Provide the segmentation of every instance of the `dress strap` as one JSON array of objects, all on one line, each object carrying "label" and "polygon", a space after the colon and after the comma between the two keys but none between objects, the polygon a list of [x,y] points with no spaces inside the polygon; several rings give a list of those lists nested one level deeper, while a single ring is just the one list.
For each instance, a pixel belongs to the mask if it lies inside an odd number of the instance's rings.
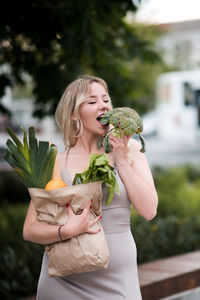
[{"label": "dress strap", "polygon": [[70,149],[70,147],[68,147],[66,152],[65,163],[65,170],[67,167],[68,157]]}]

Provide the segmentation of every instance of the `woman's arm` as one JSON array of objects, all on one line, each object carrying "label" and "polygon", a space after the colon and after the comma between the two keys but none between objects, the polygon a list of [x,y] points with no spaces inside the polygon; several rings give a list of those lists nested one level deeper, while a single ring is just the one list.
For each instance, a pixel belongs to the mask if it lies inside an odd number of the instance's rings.
[{"label": "woman's arm", "polygon": [[[140,215],[142,215],[145,219],[150,220],[154,218],[157,212],[158,198],[149,166],[144,154],[139,151],[141,147],[137,141],[127,137],[123,135],[122,139],[118,139],[114,137],[111,137],[111,142],[113,149],[114,161],[117,167],[120,177],[124,184],[129,198],[131,202]],[[128,154],[129,158],[127,157],[127,144],[129,148]],[[132,165],[128,159],[130,158],[132,161]]]},{"label": "woman's arm", "polygon": [[[40,244],[49,244],[60,241],[59,233],[58,232],[59,226],[46,224],[38,221],[37,218],[37,213],[35,210],[32,200],[31,201],[27,213],[24,224],[23,231],[23,236],[25,240],[33,242]],[[90,233],[96,233],[99,231],[90,229],[95,223],[99,221],[100,217],[98,217],[91,222],[89,216],[90,207],[90,203],[83,211],[81,215],[75,215],[71,207],[69,205],[66,209],[68,210],[68,218],[66,222],[62,227],[60,233],[63,240],[68,239],[85,232]]]},{"label": "woman's arm", "polygon": [[59,241],[58,228],[60,226],[55,226],[46,224],[38,221],[37,218],[37,213],[35,210],[32,200],[31,200],[27,213],[24,224],[23,229],[23,237],[25,240],[41,244],[48,244]]}]

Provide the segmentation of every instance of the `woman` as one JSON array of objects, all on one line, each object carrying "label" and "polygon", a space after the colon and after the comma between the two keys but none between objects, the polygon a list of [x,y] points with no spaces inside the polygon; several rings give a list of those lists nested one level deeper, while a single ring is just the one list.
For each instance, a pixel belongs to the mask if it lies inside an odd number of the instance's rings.
[{"label": "woman", "polygon": [[[112,146],[112,152],[108,154],[110,164],[115,167],[116,174],[120,190],[120,195],[115,195],[110,206],[104,206],[107,195],[106,187],[103,188],[103,205],[101,222],[105,232],[110,253],[110,260],[108,268],[91,272],[70,275],[62,278],[48,278],[48,256],[44,254],[37,294],[37,300],[96,300],[105,299],[118,300],[122,299],[131,300],[140,300],[141,296],[138,279],[135,244],[130,229],[130,204],[134,206],[138,213],[148,220],[152,219],[156,214],[158,200],[150,169],[144,155],[139,151],[140,147],[139,143],[123,134],[121,139],[110,136],[110,142]],[[101,124],[99,119],[103,114],[112,109],[112,106],[105,81],[99,78],[86,75],[80,77],[67,87],[59,103],[56,112],[56,120],[64,139],[67,150],[57,156],[63,180],[70,186],[76,173],[82,173],[88,164],[90,153],[103,153],[105,149],[97,149],[97,141],[108,132],[108,127]],[[25,221],[23,233],[24,239],[41,244],[47,244],[60,241],[60,238],[68,239],[82,233],[87,232],[91,234],[98,234],[91,230],[92,225],[100,219],[100,216],[91,222],[89,218],[90,206],[86,207],[81,215],[75,215],[69,205],[68,209],[68,221],[58,231],[58,227],[38,222],[36,212],[31,201]]]}]

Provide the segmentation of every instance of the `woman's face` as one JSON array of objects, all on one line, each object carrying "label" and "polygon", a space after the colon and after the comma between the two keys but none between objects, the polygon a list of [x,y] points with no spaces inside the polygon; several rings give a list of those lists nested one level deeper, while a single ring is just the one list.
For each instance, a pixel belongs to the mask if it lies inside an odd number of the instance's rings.
[{"label": "woman's face", "polygon": [[94,82],[90,84],[90,92],[85,102],[84,102],[80,105],[79,112],[81,120],[83,124],[83,132],[87,131],[98,135],[104,135],[108,130],[108,126],[102,125],[100,121],[100,118],[103,114],[112,109],[112,106],[110,98],[104,87],[99,84],[95,82]]}]

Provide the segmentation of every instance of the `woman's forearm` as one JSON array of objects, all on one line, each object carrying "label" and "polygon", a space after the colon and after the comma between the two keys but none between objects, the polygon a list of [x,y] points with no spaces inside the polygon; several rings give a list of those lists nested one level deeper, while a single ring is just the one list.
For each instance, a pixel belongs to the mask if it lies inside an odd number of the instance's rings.
[{"label": "woman's forearm", "polygon": [[46,224],[46,223],[39,222],[37,219],[37,213],[35,210],[32,200],[31,199],[30,204],[27,213],[23,228],[23,238],[28,241],[30,241],[36,243],[46,245],[44,244],[49,244],[60,241],[59,234],[58,232],[59,226]]},{"label": "woman's forearm", "polygon": [[32,200],[29,207],[24,224],[23,231],[23,236],[25,240],[41,244],[49,244],[61,241],[66,240],[83,233],[96,234],[99,230],[99,228],[93,230],[93,225],[100,221],[101,215],[91,220],[90,215],[90,209],[91,203],[89,202],[87,206],[83,210],[81,214],[75,215],[71,206],[67,205],[67,212],[68,216],[67,220],[61,227],[57,225],[51,225],[41,222],[37,220],[37,214],[34,208]]},{"label": "woman's forearm", "polygon": [[36,222],[30,223],[25,225],[23,229],[23,238],[28,241],[36,243],[46,245],[44,244],[49,244],[54,243],[60,241],[59,232],[58,233],[59,226],[46,224],[38,221],[34,221]]},{"label": "woman's forearm", "polygon": [[153,183],[151,182],[147,182],[140,173],[135,166],[131,167],[130,163],[127,161],[121,161],[118,165],[118,170],[120,177],[124,184],[128,195],[129,199],[133,205],[140,215],[142,215],[145,219],[150,220],[154,218],[156,214],[157,210],[158,199],[156,191]]}]

